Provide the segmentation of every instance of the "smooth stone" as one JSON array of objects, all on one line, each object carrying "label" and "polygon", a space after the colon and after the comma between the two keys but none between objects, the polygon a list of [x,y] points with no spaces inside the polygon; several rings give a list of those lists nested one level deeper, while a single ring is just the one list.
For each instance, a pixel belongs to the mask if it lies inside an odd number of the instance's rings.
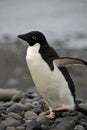
[{"label": "smooth stone", "polygon": [[13,119],[15,118],[5,118],[7,119],[1,122],[1,127],[2,129],[6,129],[6,127],[12,126],[16,127],[21,125],[20,121],[18,120]]},{"label": "smooth stone", "polygon": [[40,99],[39,102],[39,104],[43,105],[44,103],[45,105],[44,99]]},{"label": "smooth stone", "polygon": [[36,104],[38,105],[34,107],[33,111],[38,114],[42,112],[42,110],[40,104]]},{"label": "smooth stone", "polygon": [[50,130],[50,126],[46,125],[41,125],[42,130]]},{"label": "smooth stone", "polygon": [[24,117],[26,120],[35,119],[38,117],[36,113],[32,111],[28,111],[24,113]]},{"label": "smooth stone", "polygon": [[68,116],[74,116],[78,115],[78,112],[76,111],[66,111],[68,112],[63,112],[62,115],[63,117]]},{"label": "smooth stone", "polygon": [[87,119],[82,119],[79,121],[81,125],[87,128]]},{"label": "smooth stone", "polygon": [[46,117],[38,117],[36,120],[42,125],[49,125],[53,122],[51,120]]},{"label": "smooth stone", "polygon": [[15,102],[19,102],[21,99],[21,95],[14,95],[14,97],[13,95],[11,100]]},{"label": "smooth stone", "polygon": [[85,118],[84,114],[80,112],[78,112],[78,115],[73,118],[79,120]]},{"label": "smooth stone", "polygon": [[34,93],[31,94],[31,97],[34,98],[40,96],[38,94],[34,92]]},{"label": "smooth stone", "polygon": [[38,97],[36,97],[32,99],[32,102],[37,101],[38,101],[42,98]]},{"label": "smooth stone", "polygon": [[76,98],[76,102],[79,104],[84,102],[85,101],[81,98]]},{"label": "smooth stone", "polygon": [[75,122],[72,117],[64,117],[61,121],[57,126],[58,129],[60,129],[73,130],[75,127]]},{"label": "smooth stone", "polygon": [[17,129],[15,130],[26,130],[24,126],[19,126],[15,128]]},{"label": "smooth stone", "polygon": [[21,113],[23,112],[23,105],[20,103],[16,103],[14,104],[7,109],[7,113],[8,112]]},{"label": "smooth stone", "polygon": [[[87,112],[87,103],[82,103],[78,105],[80,106],[79,107]],[[86,114],[87,114],[87,113],[86,112]]]},{"label": "smooth stone", "polygon": [[54,122],[54,123],[59,124],[61,122],[62,118],[57,118]]},{"label": "smooth stone", "polygon": [[22,92],[16,89],[0,89],[0,101],[7,101],[11,100],[12,96],[17,95],[17,94],[20,95],[21,93]]},{"label": "smooth stone", "polygon": [[85,130],[85,128],[81,125],[76,125],[74,129],[75,130]]},{"label": "smooth stone", "polygon": [[33,101],[31,99],[27,98],[26,100],[25,98],[25,103],[31,103]]},{"label": "smooth stone", "polygon": [[19,115],[15,113],[11,112],[12,113],[8,113],[8,117],[9,116],[15,119],[20,120],[23,118]]},{"label": "smooth stone", "polygon": [[35,107],[31,104],[33,103],[25,103],[23,106],[23,110],[26,111],[28,111],[34,108]]},{"label": "smooth stone", "polygon": [[14,127],[7,127],[6,130],[16,130],[16,128]]},{"label": "smooth stone", "polygon": [[36,120],[32,120],[26,124],[26,130],[42,130],[41,127],[41,126]]},{"label": "smooth stone", "polygon": [[31,103],[35,106],[38,106],[39,104],[39,102],[38,101],[34,101]]},{"label": "smooth stone", "polygon": [[7,102],[3,103],[3,107],[9,107],[15,103],[11,101],[9,102]]},{"label": "smooth stone", "polygon": [[39,115],[39,117],[43,117],[47,115],[48,113],[49,115],[49,111],[44,111],[46,112],[41,112]]}]

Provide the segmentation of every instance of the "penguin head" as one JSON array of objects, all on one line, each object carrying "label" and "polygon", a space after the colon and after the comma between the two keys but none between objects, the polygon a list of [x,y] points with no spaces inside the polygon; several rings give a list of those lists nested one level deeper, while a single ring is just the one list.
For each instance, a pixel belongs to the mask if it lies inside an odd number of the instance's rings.
[{"label": "penguin head", "polygon": [[40,45],[48,43],[46,42],[46,38],[45,37],[41,32],[37,31],[33,31],[25,34],[19,35],[18,34],[18,38],[19,38],[25,41],[31,46],[35,45],[37,43],[41,44]]}]

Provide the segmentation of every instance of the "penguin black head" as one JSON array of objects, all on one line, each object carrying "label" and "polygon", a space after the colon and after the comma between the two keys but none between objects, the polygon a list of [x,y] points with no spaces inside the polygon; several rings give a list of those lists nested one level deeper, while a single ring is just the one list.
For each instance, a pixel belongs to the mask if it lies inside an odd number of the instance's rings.
[{"label": "penguin black head", "polygon": [[37,31],[34,31],[24,34],[18,36],[18,38],[19,38],[29,43],[30,46],[32,46],[36,44],[37,43],[41,44],[39,45],[46,44],[47,44],[46,38],[45,37],[41,32]]}]

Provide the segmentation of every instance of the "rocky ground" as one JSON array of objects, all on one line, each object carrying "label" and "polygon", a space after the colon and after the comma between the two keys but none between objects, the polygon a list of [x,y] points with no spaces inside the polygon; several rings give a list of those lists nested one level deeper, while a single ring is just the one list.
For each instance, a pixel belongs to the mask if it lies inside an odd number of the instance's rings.
[{"label": "rocky ground", "polygon": [[81,109],[81,111],[76,110],[74,111],[69,111],[57,112],[56,115],[55,119],[52,120],[47,118],[46,116],[49,112],[48,108],[43,99],[35,92],[25,92],[14,89],[0,89],[0,130],[87,130],[87,103],[85,102],[81,99],[77,99],[78,102]]}]

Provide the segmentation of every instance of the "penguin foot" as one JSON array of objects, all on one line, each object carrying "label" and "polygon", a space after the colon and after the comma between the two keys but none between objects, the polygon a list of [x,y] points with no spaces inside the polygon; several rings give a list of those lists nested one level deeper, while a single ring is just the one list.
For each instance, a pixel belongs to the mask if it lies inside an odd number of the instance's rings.
[{"label": "penguin foot", "polygon": [[55,118],[55,114],[52,110],[52,113],[51,111],[49,115],[46,115],[46,117],[50,119],[54,119]]}]

